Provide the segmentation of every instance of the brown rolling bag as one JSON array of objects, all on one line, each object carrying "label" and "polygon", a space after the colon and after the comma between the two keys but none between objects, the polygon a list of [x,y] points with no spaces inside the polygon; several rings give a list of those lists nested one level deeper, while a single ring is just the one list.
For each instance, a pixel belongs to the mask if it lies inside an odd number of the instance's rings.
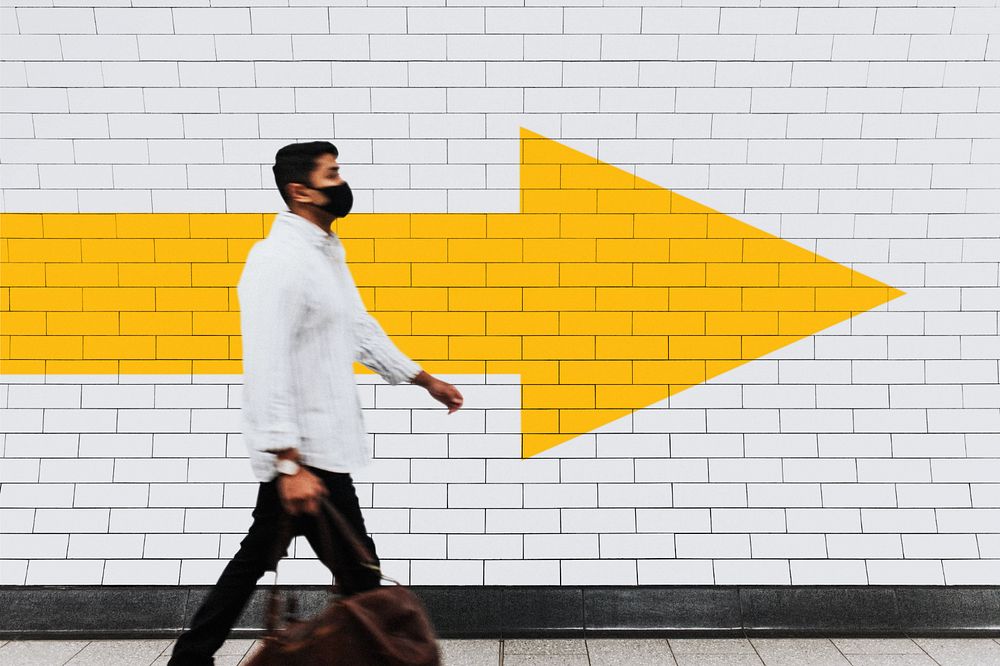
[{"label": "brown rolling bag", "polygon": [[[333,598],[323,610],[312,618],[288,620],[283,628],[278,626],[281,613],[281,594],[276,586],[272,587],[266,617],[266,633],[262,648],[247,661],[248,666],[438,666],[441,662],[436,635],[423,605],[408,588],[383,575],[381,577],[394,583],[344,597]],[[329,517],[333,526],[344,538],[363,566],[380,571],[379,566],[342,515],[324,498],[321,503],[323,512]],[[320,520],[320,540],[327,546],[318,555],[333,572],[337,563],[330,561],[332,538],[326,521]],[[286,520],[278,536],[279,549],[274,560],[275,567],[291,538]],[[339,594],[340,586],[334,583],[332,591]]]}]

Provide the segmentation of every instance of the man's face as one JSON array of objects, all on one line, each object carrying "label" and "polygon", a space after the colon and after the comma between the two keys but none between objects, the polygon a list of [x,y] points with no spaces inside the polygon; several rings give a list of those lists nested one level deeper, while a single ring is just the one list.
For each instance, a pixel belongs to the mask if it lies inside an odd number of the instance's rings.
[{"label": "man's face", "polygon": [[293,197],[300,203],[308,203],[318,206],[327,203],[327,198],[323,193],[316,190],[327,187],[341,185],[344,181],[340,175],[340,167],[335,156],[331,154],[322,154],[314,160],[315,167],[310,174],[310,184],[293,183]]}]

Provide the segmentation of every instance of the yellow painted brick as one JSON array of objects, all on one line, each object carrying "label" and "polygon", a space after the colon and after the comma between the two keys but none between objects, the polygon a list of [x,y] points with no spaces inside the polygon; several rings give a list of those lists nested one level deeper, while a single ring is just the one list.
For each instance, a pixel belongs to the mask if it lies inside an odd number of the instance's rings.
[{"label": "yellow painted brick", "polygon": [[596,287],[556,287],[552,288],[540,287],[523,288],[523,309],[527,311],[536,311],[557,310],[561,311],[574,310],[594,310],[596,302]]},{"label": "yellow painted brick", "polygon": [[702,263],[636,263],[633,268],[633,282],[635,286],[705,286],[706,265]]},{"label": "yellow painted brick", "polygon": [[805,312],[786,311],[777,313],[778,319],[777,333],[781,335],[810,335],[841,322],[851,317],[852,313],[847,311]]},{"label": "yellow painted brick", "polygon": [[219,214],[190,214],[190,234],[192,238],[249,238],[259,240],[263,237],[262,215],[254,213],[223,213]]},{"label": "yellow painted brick", "polygon": [[574,361],[560,361],[559,366],[559,373],[560,383],[567,384],[583,384],[587,383],[596,384],[630,384],[632,380],[632,363],[627,360],[620,361],[606,360],[576,360]]},{"label": "yellow painted brick", "polygon": [[46,326],[45,332],[56,335],[119,335],[119,313],[115,312],[50,312],[45,314]]},{"label": "yellow painted brick", "polygon": [[751,262],[777,262],[808,263],[816,260],[815,254],[788,241],[778,238],[749,238],[742,241],[743,249],[742,261]]},{"label": "yellow painted brick", "polygon": [[714,311],[741,310],[741,289],[734,287],[671,287],[670,292],[670,309],[674,311]]},{"label": "yellow painted brick", "polygon": [[743,241],[739,239],[712,239],[674,238],[669,240],[671,261],[678,262],[742,262]]},{"label": "yellow painted brick", "polygon": [[[226,239],[227,255],[227,261],[234,263],[244,264],[251,248],[261,240],[257,239]],[[213,259],[207,259],[207,261],[216,261]]]},{"label": "yellow painted brick", "polygon": [[45,264],[41,263],[4,263],[0,268],[0,286],[11,287],[42,287],[46,285],[45,274]]},{"label": "yellow painted brick", "polygon": [[82,239],[82,260],[86,262],[154,262],[154,241],[150,239],[130,239],[98,238],[98,239]]},{"label": "yellow painted brick", "polygon": [[[418,239],[408,238],[376,238],[374,242],[374,261],[380,262],[412,262],[416,261],[429,262],[444,262],[448,260],[448,240],[443,238]],[[350,254],[355,260],[359,259]]]},{"label": "yellow painted brick", "polygon": [[444,336],[429,336],[394,336],[393,341],[403,353],[419,363],[425,360],[448,359],[448,338]]},{"label": "yellow painted brick", "polygon": [[[194,312],[187,316],[193,325],[186,328],[177,327],[181,330],[161,331],[165,334],[172,334],[192,332],[195,336],[208,335],[240,335],[240,316],[238,312],[230,312]],[[167,315],[186,315],[189,313],[157,313]]]},{"label": "yellow painted brick", "polygon": [[597,260],[603,262],[665,262],[670,260],[670,241],[657,239],[597,239]]},{"label": "yellow painted brick", "polygon": [[462,262],[522,262],[522,240],[518,239],[489,238],[479,239],[453,239],[448,239],[448,260]]},{"label": "yellow painted brick", "polygon": [[156,337],[156,350],[155,359],[229,359],[229,352],[230,344],[228,336],[212,336],[206,335],[184,336],[174,336],[162,335]]},{"label": "yellow painted brick", "polygon": [[41,238],[43,235],[42,214],[15,213],[0,213],[0,237],[7,238]]},{"label": "yellow painted brick", "polygon": [[574,408],[595,408],[595,389],[593,385],[573,385],[530,385],[522,387],[523,403],[535,407]]},{"label": "yellow painted brick", "polygon": [[567,214],[561,215],[560,236],[565,237],[604,238],[631,238],[633,234],[634,215],[622,213],[606,213],[602,214]]},{"label": "yellow painted brick", "polygon": [[243,264],[237,263],[196,263],[190,265],[192,286],[202,286],[231,287],[237,284],[243,269]]},{"label": "yellow painted brick", "polygon": [[216,287],[204,287],[186,288],[162,287],[156,289],[156,309],[160,311],[172,311],[227,310],[229,306],[227,289]]},{"label": "yellow painted brick", "polygon": [[166,286],[189,287],[192,282],[192,268],[190,264],[182,263],[123,263],[118,265],[119,271],[119,278],[121,286],[161,287]]},{"label": "yellow painted brick", "polygon": [[741,341],[739,336],[695,336],[671,335],[669,346],[669,359],[736,359],[741,357]]},{"label": "yellow painted brick", "polygon": [[554,188],[552,189],[521,189],[522,212],[530,213],[598,213],[598,190],[567,190]]},{"label": "yellow painted brick", "polygon": [[33,336],[11,335],[10,340],[10,359],[77,359],[82,358],[82,336],[57,336],[53,335]]},{"label": "yellow painted brick", "polygon": [[634,189],[632,190],[602,190],[598,192],[597,211],[603,213],[621,212],[626,213],[662,213],[671,211],[671,191],[660,189]]},{"label": "yellow painted brick", "polygon": [[819,263],[786,263],[780,264],[779,275],[779,286],[850,286],[853,271],[848,267],[830,262],[823,262]]},{"label": "yellow painted brick", "polygon": [[0,360],[6,360],[10,359],[10,335],[0,335]]},{"label": "yellow painted brick", "polygon": [[668,358],[669,339],[667,335],[629,336],[613,335],[609,336],[596,336],[596,356],[601,359],[653,359]]},{"label": "yellow painted brick", "polygon": [[449,339],[449,358],[458,360],[467,359],[521,359],[521,338],[517,336],[460,336],[452,335]]},{"label": "yellow painted brick", "polygon": [[695,213],[640,213],[634,215],[633,230],[634,238],[707,238],[707,215]]},{"label": "yellow painted brick", "polygon": [[10,287],[0,287],[0,311],[7,311],[11,310],[10,295]]},{"label": "yellow painted brick", "polygon": [[479,263],[413,263],[412,268],[412,285],[417,286],[486,286],[486,265]]},{"label": "yellow painted brick", "polygon": [[522,164],[520,167],[520,174],[523,189],[534,189],[538,188],[547,189],[557,189],[561,186],[560,177],[560,164]]},{"label": "yellow painted brick", "polygon": [[558,362],[553,360],[543,360],[531,361],[521,360],[515,361],[487,360],[486,365],[486,370],[488,374],[520,375],[522,384],[558,383]]},{"label": "yellow painted brick", "polygon": [[486,238],[486,215],[481,213],[451,213],[447,214],[435,213],[413,213],[410,220],[412,237],[417,238]]},{"label": "yellow painted brick", "polygon": [[629,312],[599,311],[580,311],[576,312],[558,312],[558,332],[562,334],[587,334],[594,335],[603,334],[607,335],[624,334],[632,334],[632,320],[633,314]]},{"label": "yellow painted brick", "polygon": [[596,309],[600,311],[607,311],[624,310],[628,311],[649,310],[668,310],[673,297],[669,288],[663,287],[596,287]]},{"label": "yellow painted brick", "polygon": [[486,313],[480,312],[413,312],[412,317],[412,327],[414,335],[484,335],[486,331]]},{"label": "yellow painted brick", "polygon": [[357,262],[371,262],[375,261],[375,243],[374,239],[368,238],[359,238],[355,239],[345,238],[341,240],[346,254],[346,260],[350,263]]},{"label": "yellow painted brick", "polygon": [[77,239],[51,239],[11,238],[6,241],[8,256],[3,261],[16,262],[81,262],[81,241]]},{"label": "yellow painted brick", "polygon": [[730,216],[720,213],[707,215],[708,223],[708,238],[775,239],[774,235]]},{"label": "yellow painted brick", "polygon": [[201,360],[195,360],[192,362],[192,372],[195,374],[225,374],[238,375],[242,374],[242,365],[240,360],[219,360],[203,359]]},{"label": "yellow painted brick", "polygon": [[375,309],[375,287],[359,287],[358,292],[366,309],[370,311]]},{"label": "yellow painted brick", "polygon": [[119,285],[119,265],[114,263],[51,263],[46,265],[46,282],[48,286],[64,286],[71,287],[100,286],[113,287]]},{"label": "yellow painted brick", "polygon": [[228,299],[229,305],[228,309],[231,311],[239,311],[238,296],[238,291],[235,286],[228,289]]},{"label": "yellow painted brick", "polygon": [[237,359],[242,360],[243,357],[242,340],[241,336],[237,335],[228,337],[229,349],[229,359]]},{"label": "yellow painted brick", "polygon": [[602,190],[627,189],[635,189],[636,179],[634,174],[605,163],[596,163],[592,164],[566,164],[560,165],[561,187],[571,189],[598,189]]},{"label": "yellow painted brick", "polygon": [[511,263],[503,262],[499,263],[488,264],[486,268],[486,283],[491,286],[509,287],[514,286],[558,286],[560,282],[559,275],[560,265],[556,263]]},{"label": "yellow painted brick", "polygon": [[[121,374],[143,374],[147,375],[168,374],[191,374],[193,369],[191,360],[155,360],[151,359],[133,360],[124,359],[118,362]],[[225,370],[218,368],[204,368],[197,374],[228,374]],[[240,371],[232,374],[239,374]]]},{"label": "yellow painted brick", "polygon": [[9,291],[10,299],[9,309],[13,311],[78,311],[82,309],[83,297],[81,288],[57,287],[10,287]]},{"label": "yellow painted brick", "polygon": [[155,214],[139,213],[118,213],[116,217],[117,238],[190,238],[190,215],[185,213],[159,213]]},{"label": "yellow painted brick", "polygon": [[411,265],[407,263],[387,263],[353,262],[348,266],[358,286],[409,286]]},{"label": "yellow painted brick", "polygon": [[444,288],[420,287],[376,287],[375,292],[375,309],[382,311],[399,310],[411,311],[432,310],[448,310],[448,290]]},{"label": "yellow painted brick", "polygon": [[598,405],[605,408],[626,408],[631,410],[642,409],[661,401],[669,396],[668,386],[635,384],[627,386],[596,386],[596,396]]},{"label": "yellow painted brick", "polygon": [[380,324],[386,333],[391,336],[401,335],[413,335],[412,326],[410,321],[413,315],[409,312],[403,311],[395,311],[393,312],[379,312],[377,318]]},{"label": "yellow painted brick", "polygon": [[10,260],[8,248],[8,239],[0,239],[0,263],[7,263],[12,260]]},{"label": "yellow painted brick", "polygon": [[714,214],[719,212],[699,202],[684,196],[676,192],[670,192],[670,205],[668,210],[673,213],[704,214]]},{"label": "yellow painted brick", "polygon": [[365,239],[394,237],[403,238],[410,236],[410,223],[411,213],[380,213],[376,214],[362,213],[356,213],[344,218],[334,220],[332,228],[345,243],[346,239],[361,238]]},{"label": "yellow painted brick", "polygon": [[119,374],[121,361],[116,360],[46,360],[44,363],[45,367],[44,374],[53,375],[82,374],[92,375],[109,374]]},{"label": "yellow painted brick", "polygon": [[486,375],[486,361],[468,360],[435,360],[428,364],[422,364],[422,367],[428,372],[432,374],[440,374],[444,375],[449,374]]},{"label": "yellow painted brick", "polygon": [[629,263],[564,263],[559,266],[559,284],[563,286],[630,286],[632,282],[633,265]]},{"label": "yellow painted brick", "polygon": [[42,312],[0,312],[0,332],[7,336],[14,335],[46,335],[46,313]]},{"label": "yellow painted brick", "polygon": [[558,410],[552,409],[521,409],[521,415],[522,429],[524,433],[554,432],[558,432],[558,424],[559,414]]},{"label": "yellow painted brick", "polygon": [[706,332],[710,335],[772,335],[778,333],[778,312],[707,312],[706,317]]},{"label": "yellow painted brick", "polygon": [[223,239],[190,239],[158,238],[154,241],[155,251],[155,261],[160,262],[224,262],[228,261],[227,241]]},{"label": "yellow painted brick", "polygon": [[773,288],[743,288],[743,311],[782,311],[787,310],[810,311],[815,309],[815,289],[807,287],[777,287]]},{"label": "yellow painted brick", "polygon": [[549,238],[559,236],[560,222],[561,216],[557,213],[537,213],[533,214],[513,213],[487,213],[487,236],[491,238]]},{"label": "yellow painted brick", "polygon": [[6,343],[0,349],[0,374],[8,375],[19,374],[35,374],[39,375],[46,374],[46,361],[42,360],[12,360],[5,357],[8,355]]},{"label": "yellow painted brick", "polygon": [[83,214],[61,213],[45,213],[42,218],[45,238],[114,238],[116,234],[115,216],[111,214]]},{"label": "yellow painted brick", "polygon": [[555,312],[485,312],[486,322],[486,332],[491,335],[502,335],[506,334],[515,335],[554,335],[559,333],[559,320],[560,314]]},{"label": "yellow painted brick", "polygon": [[633,333],[638,334],[662,334],[667,333],[685,335],[699,335],[705,333],[705,312],[635,312],[633,316]]},{"label": "yellow painted brick", "polygon": [[594,336],[523,336],[523,359],[595,359],[595,343]]},{"label": "yellow painted brick", "polygon": [[554,239],[542,238],[534,239],[526,238],[523,242],[524,261],[529,262],[595,262],[597,255],[597,239]]},{"label": "yellow painted brick", "polygon": [[161,335],[166,334],[187,335],[192,333],[192,312],[120,312],[120,333],[124,335]]},{"label": "yellow painted brick", "polygon": [[522,309],[522,289],[518,288],[489,287],[485,288],[467,287],[449,287],[448,292],[448,311],[517,311]]},{"label": "yellow painted brick", "polygon": [[156,346],[156,339],[151,336],[84,336],[84,359],[149,359],[154,358]]},{"label": "yellow painted brick", "polygon": [[745,335],[742,339],[742,358],[746,360],[753,360],[791,344],[805,336],[773,336]]},{"label": "yellow painted brick", "polygon": [[779,265],[775,263],[709,263],[706,267],[706,283],[708,287],[723,286],[778,286]]},{"label": "yellow painted brick", "polygon": [[155,310],[155,288],[131,288],[121,287],[117,288],[85,287],[83,291],[83,310],[92,311],[140,311]]}]

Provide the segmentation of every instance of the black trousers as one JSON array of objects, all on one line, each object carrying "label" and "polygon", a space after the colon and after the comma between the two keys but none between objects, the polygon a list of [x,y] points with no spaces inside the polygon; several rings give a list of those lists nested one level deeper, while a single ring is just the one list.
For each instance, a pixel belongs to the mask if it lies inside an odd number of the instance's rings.
[{"label": "black trousers", "polygon": [[[284,511],[277,492],[277,478],[259,486],[252,524],[238,551],[222,572],[219,579],[192,618],[190,629],[178,638],[167,666],[213,666],[213,655],[223,643],[255,590],[258,581],[273,564],[279,521]],[[374,543],[368,535],[351,476],[346,473],[339,473],[307,467],[320,478],[328,490],[328,499],[354,528],[358,536],[378,561]],[[360,566],[337,532],[331,529],[333,537],[334,561],[338,563],[337,580],[343,594],[348,595],[377,587],[381,580],[378,572]],[[288,517],[291,521],[293,535],[304,535],[317,553],[322,552],[318,520],[328,520],[323,512],[317,515],[302,514]]]}]

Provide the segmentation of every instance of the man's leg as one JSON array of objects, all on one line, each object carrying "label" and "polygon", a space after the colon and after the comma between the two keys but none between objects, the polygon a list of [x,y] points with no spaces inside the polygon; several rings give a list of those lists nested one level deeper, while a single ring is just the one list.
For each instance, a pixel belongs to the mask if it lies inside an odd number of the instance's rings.
[{"label": "man's leg", "polygon": [[225,640],[255,589],[258,581],[273,562],[275,543],[281,508],[275,481],[260,484],[252,524],[238,551],[222,572],[218,581],[192,618],[190,629],[178,638],[167,666],[210,666],[215,663],[213,656]]},{"label": "man's leg", "polygon": [[[320,553],[323,546],[319,536],[317,520],[323,520],[331,531],[334,551],[331,556],[337,565],[338,583],[343,593],[347,595],[378,587],[381,583],[380,573],[358,564],[358,559],[353,550],[330,523],[324,511],[317,516],[303,516],[300,529],[316,552]],[[379,562],[374,542],[368,534],[354,485],[350,474],[310,468],[311,471],[321,478],[328,491],[328,500],[339,511],[354,530],[357,537],[368,549],[377,563]]]}]

